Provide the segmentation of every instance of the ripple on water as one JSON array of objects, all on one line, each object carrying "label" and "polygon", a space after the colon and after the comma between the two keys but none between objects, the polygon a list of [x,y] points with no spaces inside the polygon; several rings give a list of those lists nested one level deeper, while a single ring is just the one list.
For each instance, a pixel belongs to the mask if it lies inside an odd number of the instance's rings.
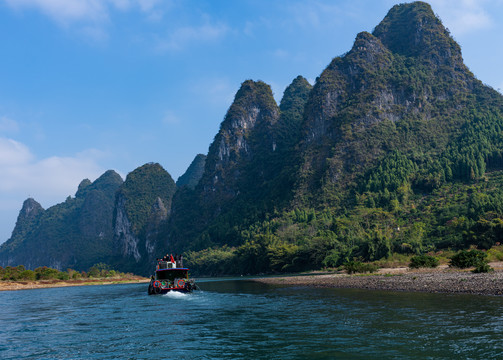
[{"label": "ripple on water", "polygon": [[429,294],[388,293],[375,291],[296,288],[278,288],[245,281],[230,280],[201,282],[203,290],[188,294],[172,292],[162,296],[147,296],[145,284],[116,285],[52,289],[0,293],[0,359],[142,359],[175,357],[179,359],[231,359],[240,358],[279,359],[316,358],[320,359],[343,358],[435,358],[456,359],[461,356],[465,358],[495,358],[502,353],[503,317],[500,312],[503,299],[498,297],[464,296]]}]

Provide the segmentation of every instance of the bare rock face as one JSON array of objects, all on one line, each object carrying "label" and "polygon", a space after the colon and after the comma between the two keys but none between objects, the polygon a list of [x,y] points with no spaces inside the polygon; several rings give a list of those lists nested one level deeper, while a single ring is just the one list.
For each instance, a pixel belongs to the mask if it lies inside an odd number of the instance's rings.
[{"label": "bare rock face", "polygon": [[[424,171],[448,165],[443,178],[475,179],[491,163],[499,169],[503,167],[499,135],[501,114],[501,96],[475,79],[463,63],[460,49],[426,2],[415,2],[394,6],[372,33],[364,32],[358,34],[350,51],[333,59],[316,80],[314,87],[299,75],[286,90],[280,107],[276,104],[270,86],[260,81],[246,80],[240,87],[206,155],[198,155],[177,188],[170,175],[158,164],[146,164],[131,172],[123,183],[118,174],[107,172],[98,182],[82,181],[74,198],[45,210],[33,198],[25,201],[11,238],[0,247],[0,265],[52,266],[62,268],[74,265],[83,271],[96,262],[107,261],[121,271],[149,274],[154,258],[168,252],[197,250],[224,245],[239,247],[246,239],[247,229],[294,208],[330,209],[342,214],[361,199],[360,193],[371,186],[362,181],[371,175],[376,178],[389,171],[377,171],[387,157],[401,171],[408,162],[418,166],[429,164]],[[416,184],[429,183],[428,174],[414,173]],[[487,128],[486,134],[478,140],[476,127]],[[482,146],[487,139],[494,149]],[[464,140],[463,148],[458,148],[457,140]]]},{"label": "bare rock face", "polygon": [[172,198],[176,190],[176,185],[169,173],[164,170],[160,164],[150,163],[142,166],[129,173],[123,185],[117,192],[115,204],[115,213],[113,225],[114,239],[114,251],[117,263],[125,270],[145,274],[150,272],[154,260],[165,250],[166,240],[161,233],[170,215]]},{"label": "bare rock face", "polygon": [[22,208],[18,216],[15,227],[9,240],[0,246],[0,266],[16,266],[20,264],[25,264],[26,256],[16,250],[23,245],[26,235],[45,211],[39,203],[32,198],[29,198],[24,201]]},{"label": "bare rock face", "polygon": [[153,259],[157,254],[155,254],[156,250],[160,247],[157,241],[159,237],[159,233],[162,226],[167,220],[169,216],[171,211],[166,206],[161,198],[158,196],[155,202],[152,207],[151,212],[146,233],[145,245],[145,249],[149,257]]},{"label": "bare rock face", "polygon": [[[392,66],[392,56],[390,51],[384,47],[380,40],[371,34],[365,32],[358,34],[353,47],[344,57],[334,59],[321,75],[313,90],[310,100],[306,106],[306,130],[305,139],[306,143],[322,141],[325,136],[332,139],[337,135],[334,126],[334,118],[343,108],[347,107],[348,103],[355,93],[368,92],[376,90],[377,96],[373,96],[370,100],[372,104],[378,104],[381,108],[394,101],[394,97],[385,87],[379,88],[380,84],[372,82],[372,76],[377,73],[387,71]],[[364,114],[363,118],[357,119],[363,123],[371,123],[378,120],[370,119],[373,114]]]},{"label": "bare rock face", "polygon": [[[456,119],[455,114],[466,106],[466,100],[477,81],[464,65],[459,47],[426,3],[415,3],[396,5],[376,28],[372,34],[365,32],[358,34],[351,50],[342,56],[334,59],[317,80],[305,109],[302,139],[300,146],[303,156],[299,186],[298,198],[308,199],[314,193],[319,192],[313,198],[324,198],[327,191],[333,194],[340,188],[352,182],[359,173],[390,151],[408,143],[421,144],[423,151],[441,148],[447,144],[447,132],[460,124],[445,124],[447,118]],[[399,131],[401,127],[407,128],[411,125],[423,129],[413,134]],[[323,184],[321,194],[319,184]]]},{"label": "bare rock face", "polygon": [[21,226],[25,223],[33,220],[37,218],[44,210],[40,204],[32,198],[28,198],[28,199],[24,201],[23,205],[18,217],[17,224]]},{"label": "bare rock face", "polygon": [[122,194],[117,197],[115,210],[116,214],[114,224],[114,235],[116,248],[123,257],[133,257],[136,262],[140,261],[141,256],[138,250],[140,240],[139,239],[132,230],[131,222],[128,218],[126,208],[126,199]]},{"label": "bare rock face", "polygon": [[279,118],[279,109],[274,99],[269,85],[260,81],[256,82],[249,80],[244,82],[236,95],[233,103],[229,109],[219,131],[210,147],[205,167],[205,171],[200,183],[207,197],[221,197],[227,200],[234,198],[240,191],[238,183],[243,174],[244,169],[247,165],[266,153],[272,153],[274,149],[274,140],[270,130]]},{"label": "bare rock face", "polygon": [[33,199],[26,200],[20,212],[17,223],[12,236],[0,249],[0,264],[18,265],[22,264],[31,269],[41,266],[47,266],[62,270],[69,268],[80,270],[86,270],[94,264],[108,260],[111,254],[112,242],[112,223],[115,193],[122,183],[120,175],[113,171],[108,171],[93,182],[86,180],[82,181],[74,199],[70,196],[62,203],[53,206],[45,210]]},{"label": "bare rock face", "polygon": [[[204,229],[220,216],[236,217],[242,209],[238,205],[253,201],[258,201],[257,196],[263,196],[264,185],[280,170],[270,165],[276,151],[280,134],[275,131],[280,115],[280,110],[273,96],[270,86],[261,81],[246,80],[240,87],[209,149],[205,164],[204,172],[197,186],[193,189],[182,188],[174,199],[167,238],[170,251],[178,251],[188,248],[190,242],[197,242],[197,238],[203,236]],[[286,134],[281,134],[286,148]],[[208,243],[207,239],[202,241],[196,247]]]}]

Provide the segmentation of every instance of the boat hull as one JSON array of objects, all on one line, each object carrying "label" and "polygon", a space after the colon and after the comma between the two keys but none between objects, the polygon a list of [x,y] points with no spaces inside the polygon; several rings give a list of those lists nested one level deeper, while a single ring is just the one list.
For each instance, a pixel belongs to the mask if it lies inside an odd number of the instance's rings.
[{"label": "boat hull", "polygon": [[197,289],[197,287],[193,279],[189,279],[189,268],[177,267],[181,263],[170,261],[158,260],[154,275],[152,275],[148,288],[148,295],[155,295],[157,294],[162,295],[173,291],[183,293],[189,293]]},{"label": "boat hull", "polygon": [[152,281],[149,285],[148,290],[148,294],[151,295],[164,295],[170,292],[190,293],[196,288],[188,287],[190,286],[178,287],[154,287],[153,283]]},{"label": "boat hull", "polygon": [[153,288],[149,287],[148,292],[149,295],[164,295],[170,292],[190,293],[193,290],[189,290],[184,288]]}]

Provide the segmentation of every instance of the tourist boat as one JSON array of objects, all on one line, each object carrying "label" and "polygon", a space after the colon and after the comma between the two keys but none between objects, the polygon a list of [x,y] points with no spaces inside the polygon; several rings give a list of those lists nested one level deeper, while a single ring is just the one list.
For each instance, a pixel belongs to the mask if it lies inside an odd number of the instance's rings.
[{"label": "tourist boat", "polygon": [[181,260],[175,261],[171,255],[170,260],[158,260],[156,266],[155,275],[152,275],[148,288],[148,295],[157,294],[165,294],[171,291],[186,293],[192,292],[192,291],[197,289],[194,279],[189,279],[189,269],[182,267]]}]

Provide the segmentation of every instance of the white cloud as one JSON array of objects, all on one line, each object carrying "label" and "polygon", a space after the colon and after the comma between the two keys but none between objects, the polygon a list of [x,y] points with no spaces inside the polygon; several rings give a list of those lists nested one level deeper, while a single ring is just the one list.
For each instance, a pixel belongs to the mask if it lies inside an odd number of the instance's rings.
[{"label": "white cloud", "polygon": [[140,11],[149,21],[158,21],[162,18],[163,13],[160,9],[168,9],[171,2],[159,0],[0,0],[0,2],[4,2],[10,7],[18,11],[31,10],[39,11],[57,23],[65,28],[76,29],[78,33],[95,42],[102,42],[108,40],[108,34],[106,30],[111,20],[111,11],[116,10],[121,12],[136,11]]},{"label": "white cloud", "polygon": [[130,9],[131,7],[131,1],[129,0],[107,0],[112,4],[118,9],[122,11],[126,11]]},{"label": "white cloud", "polygon": [[103,43],[107,41],[109,37],[109,36],[105,29],[99,26],[83,26],[78,32],[83,35],[87,40],[88,38],[91,42],[98,43]]},{"label": "white cloud", "polygon": [[169,2],[164,4],[162,0],[0,0],[8,4],[11,8],[19,10],[28,9],[36,9],[60,23],[67,24],[77,21],[84,21],[101,22],[109,18],[110,9],[116,9],[123,12],[128,11],[134,8],[139,8],[142,12],[147,13],[155,10],[162,5],[165,7],[169,6]]},{"label": "white cloud", "polygon": [[291,20],[293,26],[299,26],[303,28],[314,28],[318,29],[338,22],[338,20],[343,14],[339,4],[335,4],[331,2],[313,1],[307,2],[296,2],[287,8],[287,11],[291,14],[286,17],[290,23]]},{"label": "white cloud", "polygon": [[106,2],[98,0],[4,0],[8,5],[15,9],[36,9],[60,23],[67,24],[76,21],[88,20],[95,21],[104,21],[108,16]]},{"label": "white cloud", "polygon": [[73,157],[64,157],[54,156],[40,160],[35,158],[27,146],[9,138],[0,138],[0,180],[0,197],[4,198],[16,193],[25,198],[30,194],[40,201],[61,202],[67,196],[76,192],[78,184],[85,178],[96,178],[104,172],[97,163],[97,159],[103,154],[96,150],[90,150],[77,154]]},{"label": "white cloud", "polygon": [[161,0],[137,0],[137,2],[140,8],[143,12],[149,12],[155,9],[161,2]]},{"label": "white cloud", "polygon": [[81,181],[86,178],[94,180],[105,171],[97,165],[97,160],[103,156],[102,152],[93,149],[87,150],[72,157],[64,157],[54,156],[39,160],[32,154],[27,146],[12,139],[0,137],[0,244],[9,238],[15,224],[17,215],[22,207],[23,201],[30,197],[34,198],[45,208],[64,201],[67,196],[75,194]]},{"label": "white cloud", "polygon": [[192,26],[181,27],[176,29],[168,35],[165,39],[161,39],[158,43],[157,49],[161,51],[167,51],[180,50],[186,47],[191,43],[198,42],[208,42],[215,41],[225,36],[229,29],[225,24],[219,24],[213,25],[208,23],[201,26],[191,27]]},{"label": "white cloud", "polygon": [[277,49],[273,52],[273,56],[281,59],[285,59],[289,57],[289,52],[283,49]]},{"label": "white cloud", "polygon": [[13,133],[18,132],[19,128],[17,122],[7,117],[3,116],[1,117],[0,118],[0,133]]},{"label": "white cloud", "polygon": [[[0,168],[4,168],[3,170],[7,170],[4,167],[6,166],[10,166],[21,163],[26,163],[31,160],[32,156],[28,148],[24,145],[14,140],[6,138],[0,138]],[[4,176],[0,177],[0,182],[3,181]],[[5,175],[5,171],[0,172]]]},{"label": "white cloud", "polygon": [[434,12],[438,13],[444,25],[450,29],[454,36],[461,35],[483,29],[491,28],[495,24],[493,19],[486,9],[487,0],[458,0],[454,1],[450,0],[429,0]]},{"label": "white cloud", "polygon": [[163,124],[170,125],[175,125],[180,123],[180,119],[174,112],[169,110],[168,112],[167,110],[162,120]]},{"label": "white cloud", "polygon": [[235,93],[239,88],[239,84],[234,84],[227,78],[210,77],[212,78],[199,78],[197,82],[193,82],[190,87],[191,92],[195,95],[192,95],[202,103],[213,106],[223,106],[224,108],[230,106],[234,98]]}]

